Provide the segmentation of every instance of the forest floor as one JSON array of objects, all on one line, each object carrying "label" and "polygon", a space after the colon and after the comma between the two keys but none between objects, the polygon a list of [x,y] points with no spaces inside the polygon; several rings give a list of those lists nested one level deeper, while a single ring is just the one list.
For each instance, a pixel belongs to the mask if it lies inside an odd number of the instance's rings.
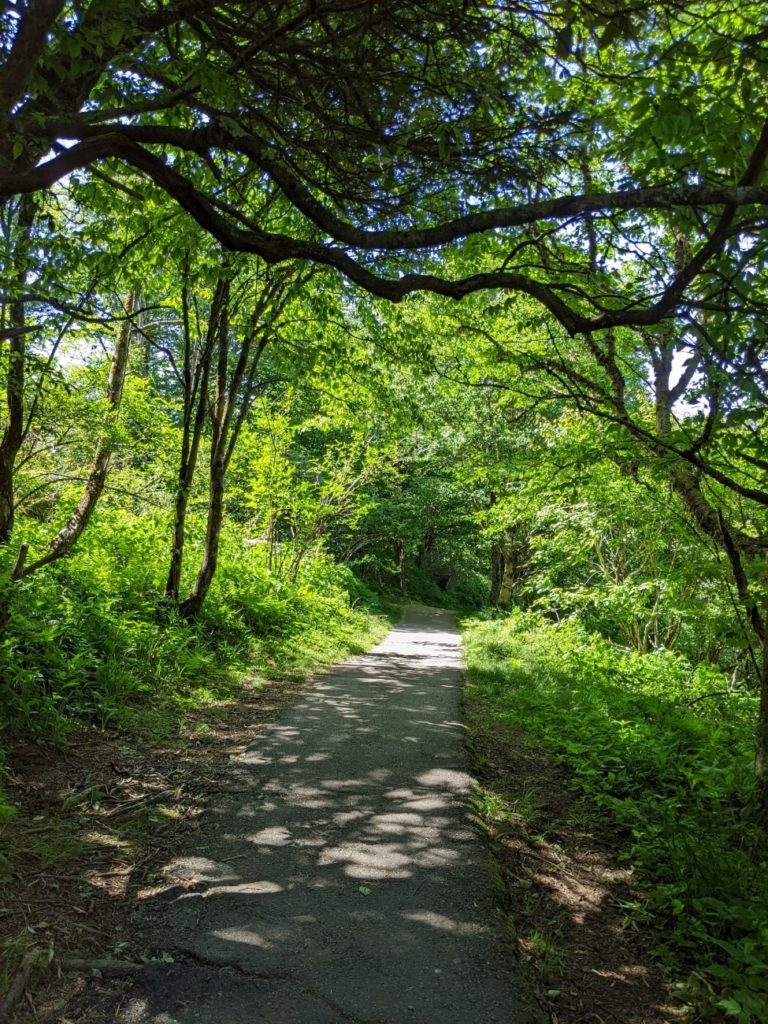
[{"label": "forest floor", "polygon": [[[21,1024],[103,1024],[104,1021],[156,1019],[143,1015],[138,975],[150,975],[151,1000],[178,1000],[194,981],[203,1002],[212,983],[241,989],[250,967],[240,963],[228,966],[219,955],[180,948],[158,930],[169,900],[205,894],[221,884],[221,862],[236,868],[237,886],[246,875],[245,854],[222,857],[217,879],[206,876],[199,865],[179,875],[178,853],[208,847],[222,825],[215,810],[228,799],[231,802],[233,773],[242,775],[243,755],[259,745],[285,742],[279,730],[293,714],[306,717],[307,683],[283,680],[189,716],[182,734],[170,745],[89,729],[70,736],[65,750],[18,744],[10,752],[9,792],[21,811],[17,818],[1,826],[0,884],[0,939],[12,937],[5,986],[23,979],[23,993],[15,1019]],[[575,800],[542,752],[528,748],[521,737],[483,731],[468,708],[482,803],[492,792],[521,812],[517,830],[481,812],[502,875],[506,910],[512,916],[514,939],[552,1024],[656,1024],[679,1019],[645,941],[632,929],[632,881],[618,865],[615,852],[580,823]],[[397,654],[383,681],[393,700],[418,697],[419,707],[407,706],[409,736],[419,721],[440,745],[427,745],[430,766],[451,773],[461,765],[446,764],[447,749],[454,758],[461,739],[450,704],[458,699],[460,675],[454,663],[447,678],[436,678],[427,647],[411,647],[407,659]],[[383,876],[405,872],[400,856],[423,861],[415,870],[419,906],[411,901],[399,911],[417,920],[431,950],[448,934],[462,932],[464,947],[471,947],[477,921],[451,922],[458,893],[454,875],[435,873],[443,913],[422,905],[425,884],[430,891],[429,859],[457,840],[414,844],[413,822],[385,817],[373,837],[385,856]],[[392,922],[378,904],[379,867],[361,862],[358,851],[370,845],[371,822],[383,818],[372,806],[364,813],[369,835],[346,836],[329,878],[321,879],[318,890],[336,889],[333,915],[354,942],[358,955],[360,915],[392,942]],[[324,696],[333,717],[346,720],[380,768],[390,763],[394,735],[403,735],[403,721],[388,732],[390,747],[374,742],[381,724],[360,722],[367,701],[349,692],[340,706],[338,693]],[[306,1018],[296,1015],[285,1020],[358,1020],[326,997],[309,994]],[[419,985],[427,993],[436,981],[445,989],[441,968],[416,960]],[[361,776],[355,766],[346,764],[341,802],[359,803],[360,794],[349,793],[349,784]],[[449,973],[476,975],[471,958],[452,957]],[[311,829],[336,841],[326,806]],[[481,886],[479,906],[492,919],[497,894]],[[314,773],[328,748],[300,752]],[[39,953],[38,968],[22,978],[25,953]],[[477,991],[464,1019],[477,1019]],[[322,948],[328,933],[310,936],[314,948]],[[462,843],[464,825],[455,821],[449,826]],[[276,851],[270,845],[256,849],[261,860]],[[411,1008],[403,1020],[428,1021]],[[473,855],[461,862],[478,874]],[[442,805],[435,828],[444,832]],[[502,988],[517,984],[514,978],[503,977]],[[491,991],[500,983],[490,978],[484,988]],[[74,970],[82,962],[102,967]],[[546,815],[546,829],[532,822]],[[527,1020],[523,997],[519,1020]]]},{"label": "forest floor", "polygon": [[245,682],[239,697],[188,713],[181,731],[170,740],[158,741],[105,729],[81,728],[69,734],[63,746],[23,743],[7,744],[7,759],[14,769],[5,776],[6,790],[20,813],[0,827],[0,942],[5,949],[4,990],[19,980],[26,955],[39,952],[38,965],[24,985],[16,1019],[26,1022],[98,1021],[88,1011],[71,1016],[67,1008],[87,984],[83,972],[67,970],[69,960],[126,961],[144,953],[137,947],[129,919],[132,908],[154,890],[166,862],[183,840],[199,828],[202,813],[225,787],[232,761],[274,716],[297,701],[309,684],[307,680],[285,679],[251,687]]},{"label": "forest floor", "polygon": [[658,940],[649,926],[631,873],[621,861],[621,841],[597,822],[586,801],[579,800],[552,755],[528,742],[523,732],[500,724],[477,696],[468,696],[463,704],[470,735],[473,769],[480,786],[477,808],[501,875],[505,907],[510,916],[518,950],[542,1006],[554,1024],[668,1024],[685,1020],[686,1012],[660,971],[651,951]]}]

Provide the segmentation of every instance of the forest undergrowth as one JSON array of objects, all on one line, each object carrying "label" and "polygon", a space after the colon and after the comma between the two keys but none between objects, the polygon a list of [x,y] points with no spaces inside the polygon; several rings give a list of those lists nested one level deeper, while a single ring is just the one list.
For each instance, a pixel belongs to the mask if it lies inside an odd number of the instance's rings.
[{"label": "forest undergrowth", "polygon": [[476,618],[465,621],[469,704],[481,701],[487,721],[520,730],[531,744],[551,752],[594,821],[614,833],[641,895],[629,913],[628,926],[649,929],[656,939],[655,955],[698,1020],[728,1018],[743,1024],[760,1024],[768,1006],[768,893],[764,833],[756,826],[750,800],[754,756],[751,728],[755,713],[755,697],[747,692],[729,693],[727,678],[707,665],[695,670],[682,655],[662,649],[641,655],[586,629],[576,618],[555,622],[537,613],[515,610],[504,618]]},{"label": "forest undergrowth", "polygon": [[151,541],[159,523],[136,520],[106,507],[74,559],[55,566],[16,593],[0,652],[2,734],[7,747],[6,792],[0,804],[0,1003],[35,957],[24,1005],[28,1014],[58,1021],[60,1008],[79,991],[77,977],[59,973],[67,956],[127,957],[132,949],[127,918],[141,888],[153,884],[166,859],[226,777],[230,757],[253,737],[264,722],[298,694],[312,671],[368,649],[385,635],[400,609],[379,601],[359,580],[320,551],[306,558],[294,579],[270,571],[265,549],[245,544],[242,528],[232,524],[225,530],[217,579],[203,613],[194,623],[183,619],[157,599],[165,552]]},{"label": "forest undergrowth", "polygon": [[[0,741],[0,829],[20,823],[10,785],[24,743],[61,763],[84,730],[157,740],[182,735],[205,709],[254,694],[271,678],[298,677],[372,643],[385,627],[379,594],[490,612],[467,625],[470,689],[511,745],[515,729],[557,760],[589,812],[614,835],[644,896],[630,914],[636,927],[656,931],[658,959],[700,1018],[768,1022],[768,235],[768,129],[766,4],[559,2],[549,4],[377,3],[66,4],[18,0],[0,13]],[[51,857],[67,856],[66,826],[52,846]],[[59,781],[54,770],[45,779],[55,802]]]},{"label": "forest undergrowth", "polygon": [[[0,703],[0,732],[9,739],[22,738],[55,745],[65,743],[71,730],[84,722],[157,739],[178,731],[188,713],[236,695],[245,679],[251,689],[271,678],[298,678],[368,647],[380,638],[389,621],[376,598],[352,573],[321,553],[306,559],[294,580],[270,572],[264,548],[244,545],[243,529],[233,525],[225,531],[218,575],[203,614],[195,621],[187,621],[157,599],[166,553],[153,542],[160,524],[106,509],[85,538],[76,558],[59,565],[17,590],[0,648],[0,673],[4,681]],[[12,805],[0,803],[0,818],[14,814]]]}]

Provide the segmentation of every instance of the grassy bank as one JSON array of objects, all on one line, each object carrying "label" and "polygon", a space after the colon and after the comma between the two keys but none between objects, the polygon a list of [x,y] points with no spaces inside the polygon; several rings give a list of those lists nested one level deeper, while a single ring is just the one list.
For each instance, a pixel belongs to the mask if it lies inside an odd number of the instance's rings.
[{"label": "grassy bank", "polygon": [[[235,528],[225,536],[216,580],[201,618],[193,624],[164,609],[158,595],[162,593],[167,553],[156,542],[158,524],[123,516],[113,509],[95,524],[72,560],[52,567],[14,588],[9,622],[0,641],[0,737],[61,743],[71,730],[84,722],[153,738],[178,731],[188,713],[236,694],[245,681],[251,689],[267,678],[297,678],[371,646],[386,633],[392,618],[350,572],[319,551],[306,559],[293,579],[271,573],[264,549],[244,546],[242,536]],[[195,550],[186,555],[194,568]]]},{"label": "grassy bank", "polygon": [[168,613],[159,601],[164,565],[148,523],[115,523],[103,516],[74,557],[16,591],[0,652],[0,709],[6,753],[6,797],[0,800],[0,887],[4,892],[0,931],[0,1000],[33,952],[38,959],[32,981],[40,1019],[59,1019],[59,1005],[75,994],[73,979],[55,980],[49,965],[69,956],[126,957],[134,947],[124,917],[147,885],[156,885],[166,862],[229,773],[232,754],[243,748],[280,709],[297,698],[309,673],[369,648],[385,636],[400,609],[382,605],[348,571],[317,550],[291,580],[270,572],[265,551],[244,545],[235,529],[226,536],[219,573],[202,618],[193,624]]},{"label": "grassy bank", "polygon": [[755,1024],[768,1018],[768,890],[765,837],[753,824],[751,803],[752,735],[756,706],[752,695],[737,693],[699,698],[728,688],[710,669],[693,670],[683,658],[663,650],[643,657],[587,632],[575,622],[553,623],[529,613],[515,612],[506,619],[465,622],[468,669],[467,700],[483,701],[487,712],[506,727],[522,729],[529,742],[552,752],[588,805],[615,834],[644,895],[632,924],[652,927],[658,935],[656,954],[669,974],[683,980],[685,996],[702,1020],[726,1016],[743,1024]]}]

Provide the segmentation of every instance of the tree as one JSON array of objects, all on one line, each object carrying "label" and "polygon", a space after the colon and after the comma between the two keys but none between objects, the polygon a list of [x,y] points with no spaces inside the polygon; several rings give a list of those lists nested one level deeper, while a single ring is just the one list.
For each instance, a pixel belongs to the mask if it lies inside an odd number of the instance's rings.
[{"label": "tree", "polygon": [[115,444],[115,421],[119,415],[128,364],[131,335],[131,318],[137,306],[139,292],[131,291],[125,304],[125,315],[117,329],[106,391],[106,418],[95,448],[93,458],[83,491],[75,509],[64,524],[48,544],[48,552],[38,557],[31,564],[26,564],[27,544],[22,542],[19,556],[12,575],[12,579],[20,579],[30,575],[43,567],[68,555],[87,526],[104,489]]},{"label": "tree", "polygon": [[30,269],[34,203],[25,198],[10,215],[6,222],[6,251],[10,259],[11,293],[2,307],[2,331],[0,339],[8,342],[6,381],[6,396],[5,423],[0,446],[0,543],[8,543],[12,535],[15,510],[14,477],[15,463],[24,440],[24,399],[27,335],[31,329],[26,322],[26,306],[23,295]]},{"label": "tree", "polygon": [[[665,529],[671,532],[680,512],[702,545],[724,558],[762,698],[758,727],[756,764],[758,801],[766,807],[766,674],[768,670],[763,652],[768,623],[766,611],[768,536],[766,470],[768,464],[763,439],[766,410],[760,316],[763,275],[756,272],[751,282],[755,306],[744,310],[738,319],[714,308],[690,316],[684,325],[638,330],[624,329],[572,340],[529,307],[481,304],[444,315],[454,337],[448,348],[459,367],[453,372],[475,387],[508,390],[529,407],[571,409],[604,422],[622,456],[615,472],[626,474],[625,491],[633,487],[642,466],[662,479],[677,501],[666,515]],[[471,356],[462,353],[455,337],[471,337],[476,341]],[[502,511],[501,523],[514,523],[517,494],[511,491],[512,510]],[[571,470],[584,480],[589,465],[576,458]],[[709,571],[720,579],[720,571],[713,566]]]},{"label": "tree", "polygon": [[[5,249],[4,335],[11,356],[6,425],[0,460],[0,541],[9,515],[6,486],[18,449],[19,358],[31,301],[42,311],[63,307],[52,279],[28,280],[27,261],[43,264],[32,243],[43,208],[67,204],[92,217],[106,197],[140,204],[142,229],[151,232],[179,206],[224,248],[257,255],[270,265],[303,261],[333,269],[364,290],[393,302],[420,291],[459,300],[485,292],[534,343],[513,354],[517,371],[547,374],[559,399],[614,423],[660,464],[692,522],[726,557],[755,651],[768,643],[765,572],[766,454],[761,444],[768,351],[766,315],[768,108],[763,87],[768,62],[763,4],[687,0],[630,7],[621,1],[490,4],[473,0],[319,3],[179,0],[159,8],[140,0],[115,7],[109,0],[30,0],[0,15],[0,198],[15,241]],[[228,422],[222,363],[217,370],[221,398],[214,405],[212,490],[221,495]],[[761,716],[758,767],[763,802],[768,809],[768,659],[763,657],[765,705]],[[467,355],[487,331],[470,307]],[[514,345],[500,343],[495,358],[508,360]],[[694,403],[683,417],[676,412],[687,395]],[[653,418],[638,394],[653,401]]]},{"label": "tree", "polygon": [[[118,188],[136,189],[136,172],[163,190],[227,248],[257,253],[269,262],[308,259],[335,268],[372,293],[394,300],[421,289],[459,298],[478,290],[500,288],[533,296],[570,334],[659,323],[686,305],[689,286],[711,268],[729,242],[759,233],[767,190],[761,182],[768,146],[768,122],[758,89],[765,72],[763,6],[754,2],[716,9],[708,2],[649,3],[635,13],[622,3],[530,5],[523,0],[502,7],[463,1],[354,3],[339,10],[333,0],[310,5],[242,0],[213,6],[185,0],[159,9],[136,0],[119,9],[99,0],[66,9],[60,0],[32,0],[22,9],[5,11],[0,106],[7,123],[0,152],[0,196],[35,193],[86,167]],[[647,267],[638,245],[651,243],[663,258],[666,238],[681,218],[690,233],[690,256],[678,267],[671,258]],[[590,259],[598,250],[608,259],[632,262],[638,275],[625,290],[591,274]],[[444,277],[432,254],[451,244],[471,265],[456,278]],[[253,214],[248,191],[266,180],[276,193],[274,212]],[[584,160],[586,139],[596,139],[601,157]],[[734,83],[724,90],[727,68],[735,67]]]},{"label": "tree", "polygon": [[[214,394],[211,404],[206,389],[208,370],[199,384],[200,401],[208,405],[211,433],[206,539],[200,568],[189,595],[178,607],[182,615],[191,618],[198,616],[210,588],[216,569],[223,516],[225,479],[235,448],[261,382],[259,378],[261,358],[267,345],[279,336],[281,315],[289,301],[307,280],[289,270],[268,271],[260,275],[245,274],[240,280],[219,279],[207,335],[215,339],[213,349],[206,342],[203,359],[215,357]],[[177,497],[177,520],[174,530],[174,549],[169,584],[182,558],[176,556],[178,537],[178,501]],[[242,321],[236,325],[232,323],[233,309],[238,309]],[[190,467],[194,472],[194,462],[189,458]]]}]

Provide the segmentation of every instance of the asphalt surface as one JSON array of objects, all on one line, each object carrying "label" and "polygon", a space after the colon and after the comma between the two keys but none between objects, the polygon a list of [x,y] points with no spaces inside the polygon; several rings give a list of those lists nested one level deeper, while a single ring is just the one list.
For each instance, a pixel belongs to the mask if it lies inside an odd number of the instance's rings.
[{"label": "asphalt surface", "polygon": [[528,1006],[506,946],[490,864],[470,817],[471,788],[459,715],[462,667],[459,639],[449,613],[413,606],[381,645],[318,679],[303,699],[263,730],[258,739],[235,763],[229,790],[209,812],[190,849],[172,865],[175,876],[197,884],[170,899],[153,927],[152,946],[174,960],[142,970],[137,989],[115,1018],[127,1024],[350,1024],[530,1024],[538,1018]]}]

